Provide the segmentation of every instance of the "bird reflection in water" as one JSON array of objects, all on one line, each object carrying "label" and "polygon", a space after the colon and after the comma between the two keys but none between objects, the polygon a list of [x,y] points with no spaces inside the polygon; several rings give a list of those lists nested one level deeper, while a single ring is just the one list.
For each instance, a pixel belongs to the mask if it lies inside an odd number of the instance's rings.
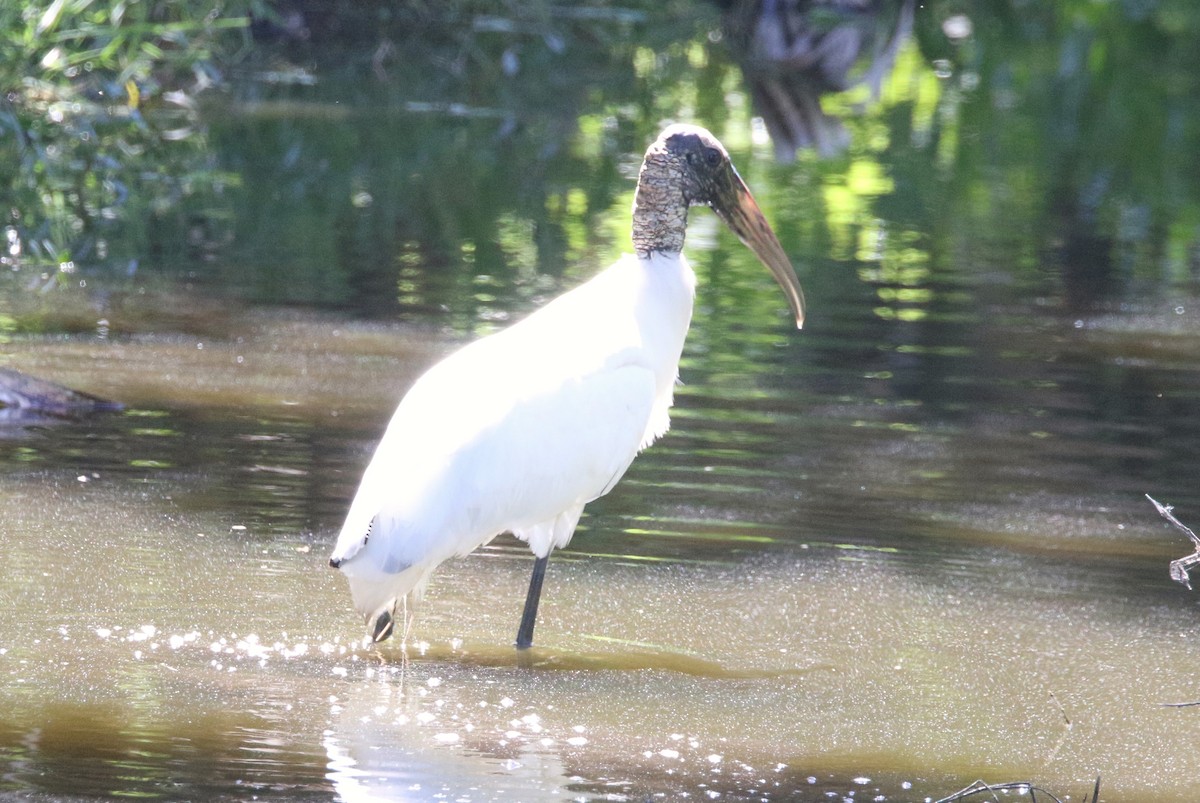
[{"label": "bird reflection in water", "polygon": [[728,44],[742,67],[756,113],[762,117],[780,162],[791,161],[800,149],[812,149],[825,158],[841,153],[849,145],[849,135],[841,121],[821,108],[821,96],[863,85],[869,88],[872,99],[878,99],[884,77],[891,71],[901,44],[911,33],[915,0],[732,0],[724,3],[724,27]]}]

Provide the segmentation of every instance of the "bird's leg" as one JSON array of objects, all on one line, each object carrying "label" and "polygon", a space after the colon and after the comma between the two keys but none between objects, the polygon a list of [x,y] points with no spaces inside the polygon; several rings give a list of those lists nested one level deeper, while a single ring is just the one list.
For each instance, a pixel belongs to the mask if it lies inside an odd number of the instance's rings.
[{"label": "bird's leg", "polygon": [[408,661],[408,637],[413,634],[413,624],[416,620],[416,604],[409,605],[408,600],[411,594],[404,594],[404,633],[401,637],[400,641],[400,645],[404,650],[404,660]]},{"label": "bird's leg", "polygon": [[403,603],[401,645],[402,667],[407,667],[409,662],[408,649],[408,642],[414,623],[416,610],[414,605],[411,609],[409,606],[409,595],[403,596]]},{"label": "bird's leg", "polygon": [[401,646],[407,650],[408,641],[413,629],[415,620],[416,608],[415,603],[410,609],[409,602],[409,597],[407,594],[403,599],[403,626],[401,640]]},{"label": "bird's leg", "polygon": [[531,577],[523,614],[516,639],[516,648],[521,649],[526,649],[532,646],[533,633],[536,620],[539,601],[545,572],[548,561],[548,555],[536,558]]}]

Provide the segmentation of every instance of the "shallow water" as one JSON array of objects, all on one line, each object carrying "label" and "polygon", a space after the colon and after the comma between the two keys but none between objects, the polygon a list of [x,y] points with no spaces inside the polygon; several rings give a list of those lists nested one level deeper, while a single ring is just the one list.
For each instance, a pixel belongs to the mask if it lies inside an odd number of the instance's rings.
[{"label": "shallow water", "polygon": [[[257,63],[208,105],[193,146],[129,168],[147,175],[218,174],[168,215],[115,222],[104,264],[0,285],[0,362],[127,405],[122,412],[73,421],[0,422],[0,799],[639,800],[935,800],[975,781],[1030,781],[1066,800],[1082,800],[1100,775],[1103,801],[1193,801],[1200,730],[1200,699],[1197,595],[1170,581],[1167,568],[1190,544],[1153,511],[1147,492],[1200,526],[1200,313],[1195,144],[1200,138],[1193,48],[1200,14],[1170,4],[994,5],[921,4],[879,94],[824,97],[846,133],[844,153],[777,165],[722,23],[707,3],[545,16],[512,4],[376,32],[397,49],[317,39]],[[370,646],[328,554],[362,470],[396,402],[419,372],[460,343],[501,326],[625,252],[637,159],[666,119],[703,122],[721,136],[796,265],[811,307],[799,333],[769,277],[706,210],[693,213],[687,243],[700,284],[670,433],[640,457],[613,493],[589,506],[574,541],[550,562],[534,650],[511,648],[532,558],[508,536],[438,570],[407,645]]]},{"label": "shallow water", "polygon": [[507,800],[675,797],[917,800],[940,797],[974,780],[1031,780],[1078,800],[1101,773],[1105,800],[1186,800],[1200,726],[1191,709],[1162,706],[1197,699],[1196,597],[1167,579],[1166,562],[1187,552],[1184,538],[1161,523],[1141,491],[1194,510],[1191,483],[1154,480],[1192,431],[1154,415],[1099,418],[1074,396],[1135,354],[1139,386],[1124,396],[1128,408],[1161,397],[1196,402],[1200,377],[1179,362],[1198,344],[1167,314],[1093,320],[1082,329],[1027,309],[1008,310],[1040,335],[1005,342],[1018,368],[987,383],[978,358],[947,356],[947,384],[988,389],[961,414],[949,399],[905,400],[903,364],[886,379],[847,360],[833,368],[844,343],[771,329],[777,369],[751,376],[689,348],[673,431],[637,461],[616,492],[592,505],[574,542],[551,561],[536,648],[522,655],[510,647],[531,559],[507,537],[440,570],[417,617],[412,645],[367,647],[341,578],[326,566],[327,553],[361,468],[404,382],[457,339],[400,326],[362,325],[330,316],[248,310],[239,338],[37,339],[9,344],[15,366],[129,403],[127,411],[90,420],[7,430],[0,445],[5,553],[0,744],[8,764],[0,789],[71,796]]}]

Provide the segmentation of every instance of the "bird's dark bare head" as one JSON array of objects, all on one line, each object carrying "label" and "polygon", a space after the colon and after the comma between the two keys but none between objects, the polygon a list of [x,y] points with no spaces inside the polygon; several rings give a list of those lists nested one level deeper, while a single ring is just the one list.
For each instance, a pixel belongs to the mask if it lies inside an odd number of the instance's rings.
[{"label": "bird's dark bare head", "polygon": [[640,173],[634,212],[634,242],[639,251],[678,252],[682,248],[688,208],[695,205],[712,205],[722,187],[729,193],[735,175],[727,153],[719,141],[705,129],[695,125],[675,124],[665,129],[647,150]]},{"label": "bird's dark bare head", "polygon": [[677,124],[669,127],[660,135],[658,142],[670,161],[680,174],[680,186],[688,206],[711,205],[723,196],[727,196],[733,191],[737,174],[726,151],[720,142],[706,129],[693,125]]},{"label": "bird's dark bare head", "polygon": [[677,124],[667,127],[647,151],[640,175],[634,210],[634,244],[640,252],[663,251],[678,253],[682,249],[688,206],[708,205],[770,270],[784,291],[799,327],[804,319],[804,297],[791,265],[779,242],[748,188],[735,169],[725,148],[710,132],[698,125]]}]

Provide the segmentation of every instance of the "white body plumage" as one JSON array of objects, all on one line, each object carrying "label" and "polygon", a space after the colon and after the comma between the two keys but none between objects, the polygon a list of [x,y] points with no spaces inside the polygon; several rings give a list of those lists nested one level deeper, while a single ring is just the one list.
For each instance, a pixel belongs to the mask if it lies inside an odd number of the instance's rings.
[{"label": "white body plumage", "polygon": [[541,557],[569,542],[585,504],[611,490],[640,450],[667,430],[678,363],[691,318],[695,277],[682,254],[655,254],[626,258],[507,329],[464,346],[429,369],[402,399],[362,479],[331,559],[349,579],[356,608],[370,620],[409,592],[420,593],[432,570],[449,557],[466,554],[505,531],[511,531]]}]

